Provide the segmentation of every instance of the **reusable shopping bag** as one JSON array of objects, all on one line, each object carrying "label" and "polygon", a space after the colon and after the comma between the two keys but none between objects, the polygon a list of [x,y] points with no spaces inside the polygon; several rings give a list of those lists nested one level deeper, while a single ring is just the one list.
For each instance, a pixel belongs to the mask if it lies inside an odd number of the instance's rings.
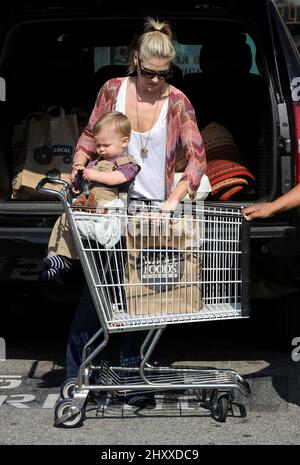
[{"label": "reusable shopping bag", "polygon": [[[45,177],[59,178],[69,182],[69,175],[75,149],[79,135],[76,113],[66,114],[63,108],[59,107],[49,107],[46,113],[36,113],[28,116],[19,126],[15,128],[13,140],[13,151],[15,171],[12,183],[13,191],[12,198],[17,199],[40,199],[44,200],[47,196],[39,194],[35,191],[36,186],[41,179]],[[24,158],[24,144],[26,149]],[[19,145],[17,143],[19,135]]]},{"label": "reusable shopping bag", "polygon": [[187,215],[181,219],[154,220],[150,217],[142,219],[138,216],[130,218],[128,223],[127,244],[127,263],[125,269],[125,289],[128,313],[133,316],[148,316],[181,315],[199,312],[203,306],[201,291],[201,261],[199,224],[193,220],[191,216]]}]

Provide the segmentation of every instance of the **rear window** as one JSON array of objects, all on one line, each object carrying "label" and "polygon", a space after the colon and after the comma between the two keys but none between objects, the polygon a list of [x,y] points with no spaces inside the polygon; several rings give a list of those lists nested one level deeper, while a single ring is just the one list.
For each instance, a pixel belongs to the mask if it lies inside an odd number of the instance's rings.
[{"label": "rear window", "polygon": [[[184,44],[174,41],[174,45],[176,50],[176,56],[174,63],[180,68],[184,75],[191,73],[201,73],[200,53],[202,44]],[[94,47],[94,62],[95,72],[104,66],[113,64],[114,65],[128,65],[130,47],[125,45],[111,47],[107,46],[103,47]],[[259,74],[256,64],[256,55],[257,51],[254,42],[248,33],[246,36],[246,43],[250,45],[252,56],[252,63],[250,73],[255,74]]]}]

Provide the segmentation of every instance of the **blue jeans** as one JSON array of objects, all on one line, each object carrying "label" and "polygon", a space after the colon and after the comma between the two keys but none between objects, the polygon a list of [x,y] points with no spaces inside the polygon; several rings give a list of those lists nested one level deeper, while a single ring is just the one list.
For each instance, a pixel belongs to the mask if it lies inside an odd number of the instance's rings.
[{"label": "blue jeans", "polygon": [[[66,363],[67,377],[77,377],[79,367],[82,361],[82,351],[85,345],[96,332],[100,328],[100,324],[88,286],[86,284],[77,308],[76,314],[74,318],[69,332],[66,357]],[[129,332],[122,335],[120,362],[120,366],[139,366],[141,360],[139,352],[142,344],[148,332],[149,331],[138,331],[136,332]]]}]

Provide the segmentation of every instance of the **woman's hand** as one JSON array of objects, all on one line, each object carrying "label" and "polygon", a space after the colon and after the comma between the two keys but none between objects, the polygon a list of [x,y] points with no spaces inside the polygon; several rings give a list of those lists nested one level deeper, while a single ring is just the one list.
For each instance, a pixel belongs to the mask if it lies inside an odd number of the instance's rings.
[{"label": "woman's hand", "polygon": [[250,221],[256,218],[267,218],[273,216],[274,212],[273,202],[261,202],[263,203],[259,203],[251,205],[242,209],[242,214],[245,218],[245,219]]},{"label": "woman's hand", "polygon": [[76,180],[78,173],[78,171],[82,170],[86,167],[85,166],[89,160],[89,158],[85,153],[85,152],[79,150],[74,154],[72,169],[70,175],[70,181],[73,188],[76,188]]},{"label": "woman's hand", "polygon": [[177,206],[180,202],[177,200],[173,200],[169,198],[169,199],[164,202],[160,204],[160,208],[162,212],[171,212],[175,211]]},{"label": "woman's hand", "polygon": [[186,195],[188,192],[188,182],[186,181],[181,181],[183,182],[179,182],[169,196],[169,197],[163,204],[163,209],[166,211],[175,211],[177,206]]},{"label": "woman's hand", "polygon": [[79,171],[84,169],[84,165],[80,164],[75,164],[77,165],[73,165],[72,168],[70,175],[70,181],[72,186],[75,187],[76,183],[76,178],[78,174]]}]

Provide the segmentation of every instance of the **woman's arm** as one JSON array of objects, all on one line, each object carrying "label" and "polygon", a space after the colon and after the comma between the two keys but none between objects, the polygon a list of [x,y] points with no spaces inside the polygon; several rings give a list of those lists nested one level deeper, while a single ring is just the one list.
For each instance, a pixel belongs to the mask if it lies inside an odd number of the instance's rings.
[{"label": "woman's arm", "polygon": [[188,192],[188,181],[181,181],[183,182],[179,182],[175,188],[169,196],[166,202],[165,201],[165,206],[166,210],[175,210],[178,203],[185,197]]},{"label": "woman's arm", "polygon": [[297,184],[295,187],[285,194],[279,197],[275,200],[271,202],[260,203],[254,204],[248,207],[244,208],[242,212],[247,220],[252,220],[256,218],[267,218],[273,216],[273,215],[290,209],[295,208],[300,206],[300,184]]},{"label": "woman's arm", "polygon": [[184,154],[187,161],[186,167],[177,185],[168,198],[167,203],[171,204],[175,204],[179,202],[189,193],[190,197],[194,197],[200,184],[201,178],[206,171],[206,162],[205,151],[200,133],[197,124],[195,112],[193,106],[184,94],[181,92],[179,93],[180,99],[176,105],[180,105],[180,110],[179,115],[177,114],[179,130],[179,139],[177,142],[177,147],[180,142],[182,142]]},{"label": "woman's arm", "polygon": [[78,171],[83,169],[90,160],[95,152],[96,147],[93,135],[92,130],[97,119],[101,116],[99,107],[100,94],[102,90],[101,88],[97,97],[95,105],[88,122],[81,135],[78,140],[75,150],[70,178],[72,185],[75,185],[76,178]]},{"label": "woman's arm", "polygon": [[183,147],[184,154],[187,161],[187,165],[179,182],[187,181],[188,191],[191,198],[194,198],[200,184],[201,179],[206,170],[206,157],[202,137],[198,128],[195,112],[193,106],[186,96],[182,93],[182,105],[180,115],[179,130],[180,128],[180,137]]},{"label": "woman's arm", "polygon": [[78,171],[82,169],[86,165],[89,160],[85,152],[79,151],[78,151],[74,156],[72,168],[70,175],[70,179],[72,184],[74,185]]},{"label": "woman's arm", "polygon": [[102,114],[112,110],[113,105],[118,91],[122,81],[119,77],[108,81],[101,87],[97,96],[96,101],[88,122],[81,135],[78,140],[75,150],[72,169],[70,177],[72,184],[74,183],[79,168],[80,169],[87,164],[95,153],[96,147],[92,131],[96,122]]}]

